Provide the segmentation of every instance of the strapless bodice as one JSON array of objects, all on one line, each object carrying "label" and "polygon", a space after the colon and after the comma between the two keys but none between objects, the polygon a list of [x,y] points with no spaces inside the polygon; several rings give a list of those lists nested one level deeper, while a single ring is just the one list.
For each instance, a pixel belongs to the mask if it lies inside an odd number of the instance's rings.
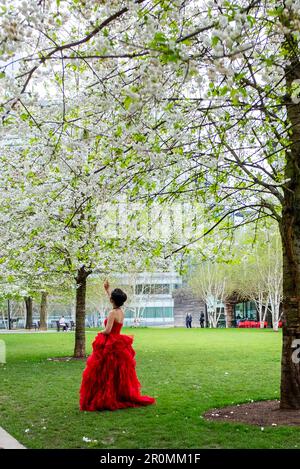
[{"label": "strapless bodice", "polygon": [[[124,323],[120,323],[115,320],[114,321],[110,334],[119,334],[122,328],[123,324]],[[105,318],[104,323],[105,327],[107,323],[107,318]]]}]

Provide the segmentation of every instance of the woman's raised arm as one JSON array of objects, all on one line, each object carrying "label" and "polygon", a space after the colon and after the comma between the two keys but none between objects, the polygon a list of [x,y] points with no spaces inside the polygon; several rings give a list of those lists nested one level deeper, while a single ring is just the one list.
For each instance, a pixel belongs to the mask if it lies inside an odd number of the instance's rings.
[{"label": "woman's raised arm", "polygon": [[109,297],[111,296],[111,291],[109,283],[110,282],[106,279],[103,285],[106,292]]}]

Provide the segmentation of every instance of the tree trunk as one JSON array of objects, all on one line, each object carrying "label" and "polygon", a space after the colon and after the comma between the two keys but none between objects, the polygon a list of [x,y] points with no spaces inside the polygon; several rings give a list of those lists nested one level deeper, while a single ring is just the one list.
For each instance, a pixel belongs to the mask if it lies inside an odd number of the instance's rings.
[{"label": "tree trunk", "polygon": [[216,311],[212,317],[212,328],[217,328],[217,318],[214,316],[217,314]]},{"label": "tree trunk", "polygon": [[85,357],[86,350],[85,339],[85,327],[86,305],[86,284],[87,278],[90,272],[87,272],[83,266],[78,270],[76,280],[77,287],[76,292],[76,307],[75,314],[76,318],[75,339],[74,358],[81,358]]},{"label": "tree trunk", "polygon": [[11,330],[12,328],[11,310],[11,301],[9,298],[7,301],[7,308],[8,324],[8,329]]},{"label": "tree trunk", "polygon": [[[280,224],[280,230],[283,248],[283,340],[281,374],[281,395],[280,408],[285,409],[300,409],[300,368],[299,363],[292,359],[296,340],[300,338],[300,169],[300,105],[296,103],[289,97],[286,102],[287,117],[291,126],[290,135],[290,145],[286,152],[285,183],[283,187],[284,197],[282,211],[282,220]],[[300,64],[297,56],[294,52],[298,46],[292,36],[288,34],[284,45],[289,55],[285,72],[287,92],[290,93],[292,82],[300,77]]]},{"label": "tree trunk", "polygon": [[233,327],[234,317],[234,303],[229,301],[228,301],[226,302],[225,303],[225,311],[226,323],[226,327]]},{"label": "tree trunk", "polygon": [[26,322],[25,327],[26,329],[30,329],[32,328],[33,316],[33,304],[32,297],[28,296],[30,297],[25,297],[24,299],[26,307]]},{"label": "tree trunk", "polygon": [[48,306],[47,302],[48,298],[48,292],[44,292],[43,290],[41,297],[40,312],[40,330],[47,330],[47,326]]},{"label": "tree trunk", "polygon": [[[290,242],[294,245],[297,237],[300,241],[300,231],[297,236],[292,235],[293,240],[286,237],[290,237],[293,229],[291,224],[290,228],[287,227],[283,233],[283,305],[284,309],[283,330],[282,360],[281,365],[281,394],[280,407],[283,409],[300,409],[300,370],[299,363],[295,363],[292,358],[294,350],[294,341],[300,338],[300,283],[299,278],[300,256],[300,246],[298,246],[297,253],[290,250]],[[291,262],[291,256],[298,259],[297,263]]]}]

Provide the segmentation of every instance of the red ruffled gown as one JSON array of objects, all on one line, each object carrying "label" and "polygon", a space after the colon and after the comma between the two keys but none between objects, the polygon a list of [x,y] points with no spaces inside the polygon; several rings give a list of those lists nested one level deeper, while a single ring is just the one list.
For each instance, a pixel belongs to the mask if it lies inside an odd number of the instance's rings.
[{"label": "red ruffled gown", "polygon": [[[83,373],[83,377],[80,392],[80,410],[85,411],[114,410],[123,408],[149,405],[155,403],[155,398],[148,396],[141,396],[140,391],[141,386],[137,377],[135,367],[136,363],[135,358],[135,352],[132,347],[133,337],[126,335],[120,333],[123,324],[114,321],[110,334],[98,333],[92,345],[93,349],[92,354],[88,357],[86,367]],[[104,323],[106,326],[107,318]]]}]

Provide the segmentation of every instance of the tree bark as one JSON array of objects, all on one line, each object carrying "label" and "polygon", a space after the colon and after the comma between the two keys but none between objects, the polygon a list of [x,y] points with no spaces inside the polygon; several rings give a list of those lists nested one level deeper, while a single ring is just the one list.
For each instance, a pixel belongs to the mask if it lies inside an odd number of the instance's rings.
[{"label": "tree bark", "polygon": [[76,307],[75,314],[76,320],[75,337],[74,358],[84,358],[86,353],[85,332],[86,303],[86,286],[87,278],[90,272],[86,271],[84,266],[78,270],[76,280],[77,289],[76,290]]},{"label": "tree bark", "polygon": [[[282,220],[280,226],[283,250],[283,339],[281,373],[281,395],[280,408],[285,409],[300,409],[300,365],[292,359],[295,348],[295,340],[300,339],[300,105],[296,103],[289,97],[286,102],[287,115],[288,121],[291,125],[290,136],[290,147],[286,152],[285,183],[283,187],[284,197],[282,211]],[[287,93],[290,94],[292,82],[300,77],[300,64],[296,52],[298,47],[291,35],[286,35],[285,50],[289,51],[289,63],[285,70]]]},{"label": "tree bark", "polygon": [[33,304],[32,297],[28,296],[30,297],[25,297],[24,299],[26,307],[26,322],[25,327],[26,329],[30,329],[32,328],[33,316]]},{"label": "tree bark", "polygon": [[[299,363],[295,363],[292,358],[295,340],[300,339],[300,281],[299,277],[300,257],[300,228],[297,235],[293,233],[295,229],[294,222],[292,219],[290,227],[287,226],[286,220],[284,220],[284,226],[282,230],[283,242],[283,306],[284,310],[283,327],[283,340],[282,351],[281,374],[281,394],[280,407],[283,409],[300,409],[300,368]],[[298,245],[297,251],[292,251]],[[295,242],[298,237],[298,242]]]},{"label": "tree bark", "polygon": [[47,330],[47,326],[48,306],[48,292],[44,292],[44,290],[41,295],[40,314],[40,330]]},{"label": "tree bark", "polygon": [[226,327],[233,327],[234,317],[234,303],[229,301],[228,301],[226,302],[225,303],[225,311],[226,323]]},{"label": "tree bark", "polygon": [[8,329],[11,330],[12,328],[11,310],[11,301],[9,298],[7,301],[7,308],[8,324]]}]

